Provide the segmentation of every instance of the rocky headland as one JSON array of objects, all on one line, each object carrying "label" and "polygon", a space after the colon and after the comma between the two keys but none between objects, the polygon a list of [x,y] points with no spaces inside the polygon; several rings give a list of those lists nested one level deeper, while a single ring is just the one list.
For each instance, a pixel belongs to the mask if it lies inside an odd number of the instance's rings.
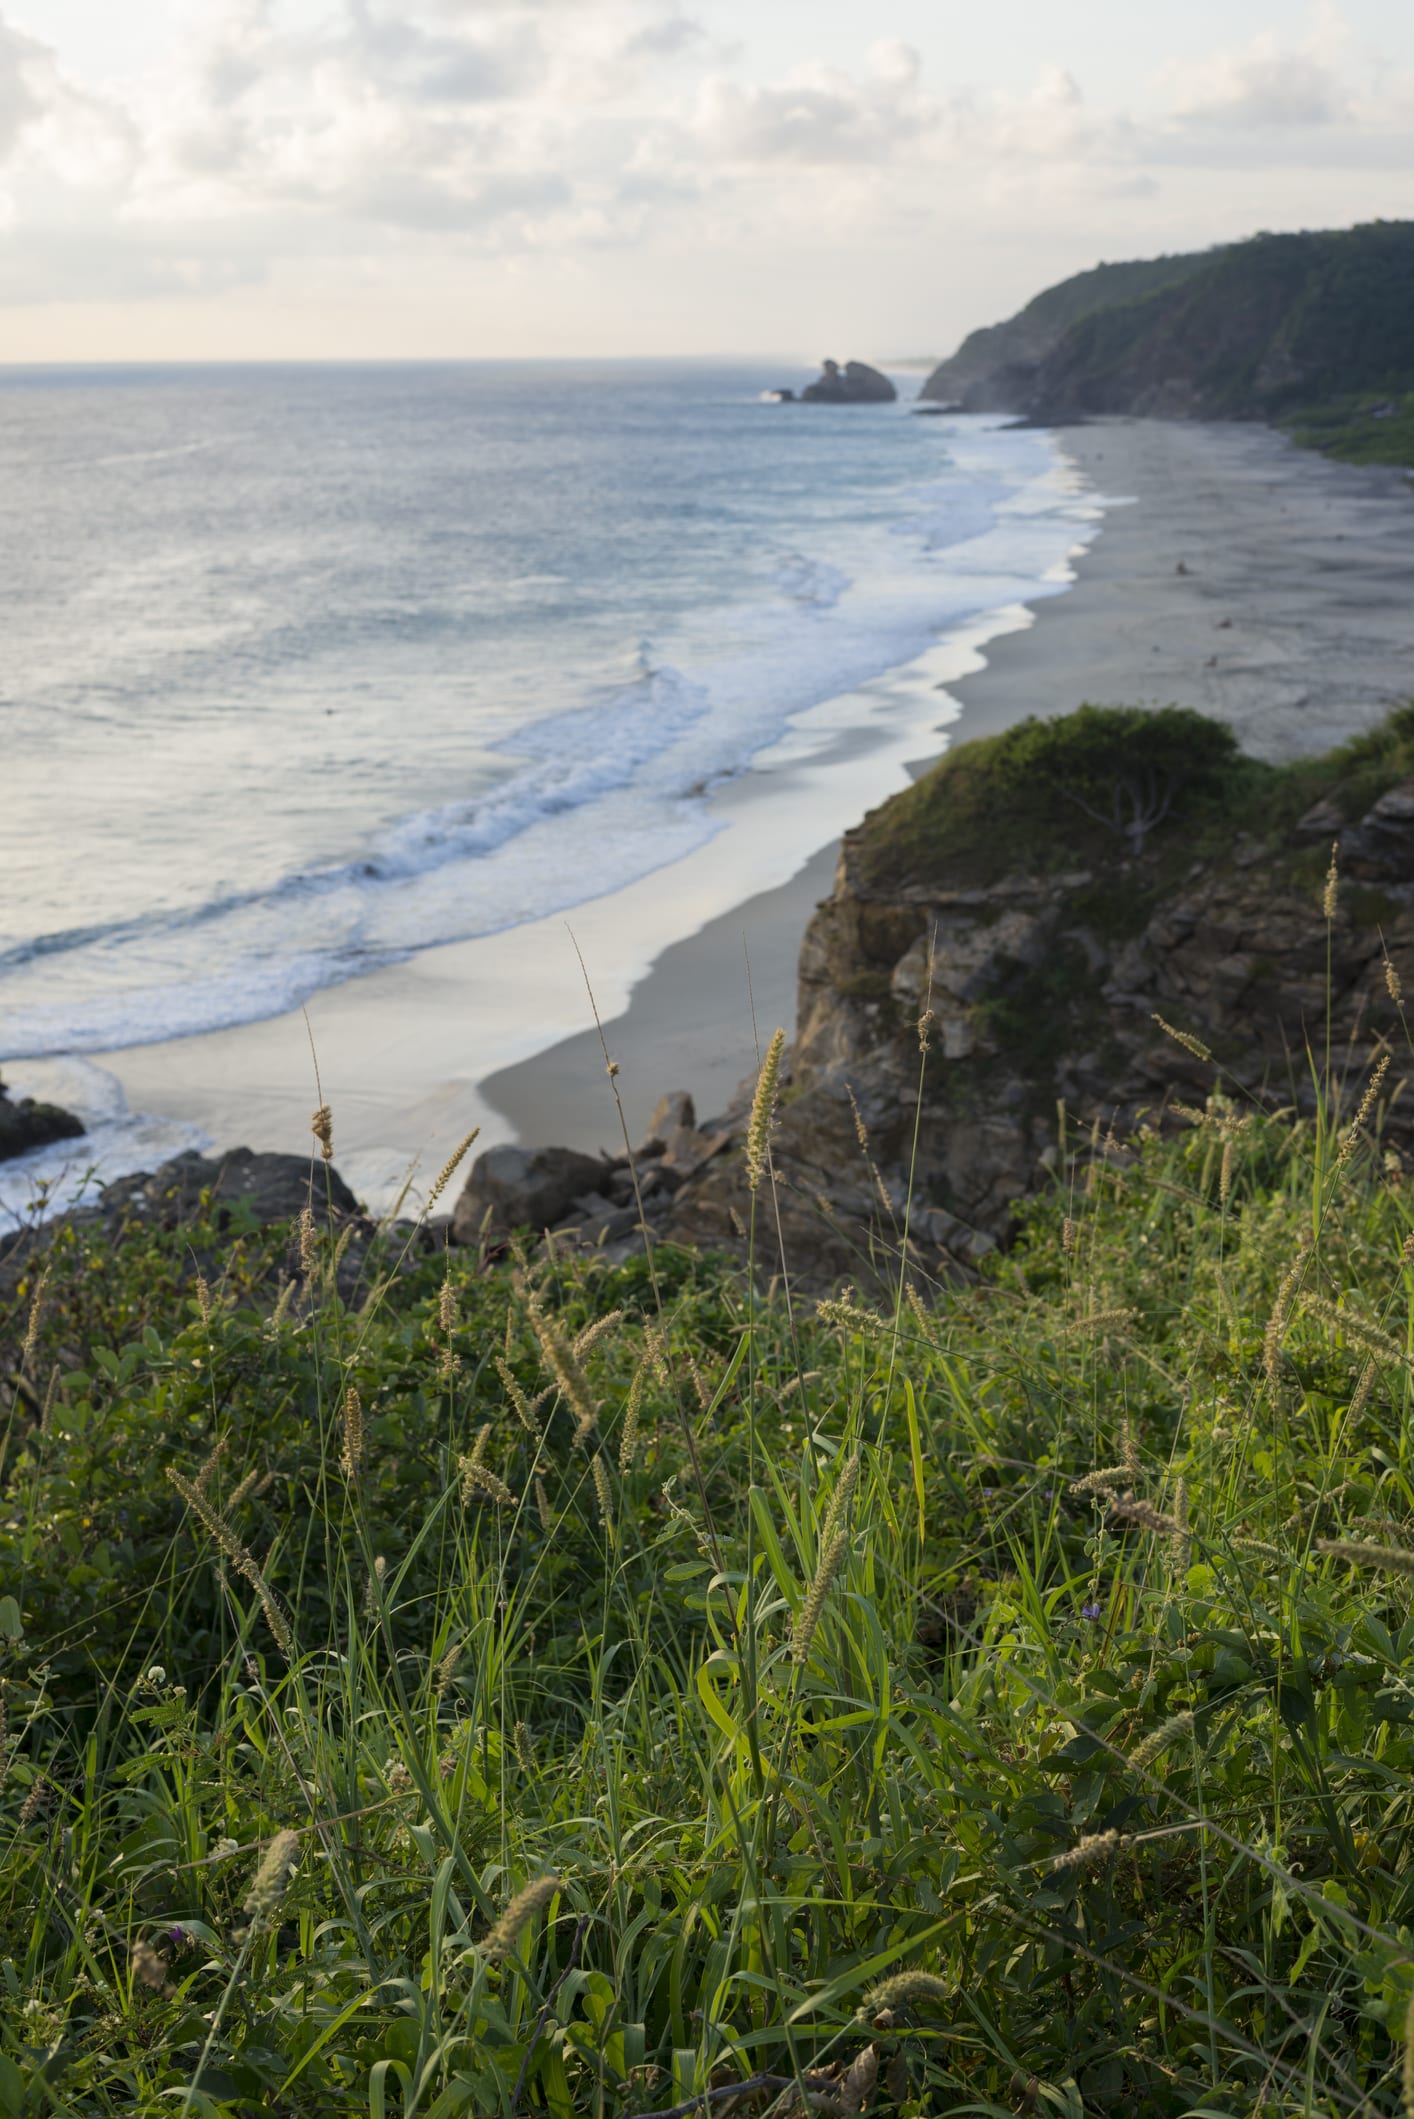
[{"label": "rocky headland", "polygon": [[26,1097],[14,1102],[4,1082],[0,1080],[0,1161],[10,1160],[63,1139],[83,1136],[85,1128],[80,1118],[58,1106]]},{"label": "rocky headland", "polygon": [[[1396,1159],[1414,1153],[1414,1108],[1399,1087],[1409,1055],[1399,980],[1414,977],[1414,706],[1327,756],[1278,767],[1244,754],[1226,727],[1187,710],[1086,709],[961,745],[844,838],[833,893],[817,906],[800,948],[797,1022],[781,1068],[769,1194],[756,1194],[756,1256],[817,1290],[895,1270],[902,1252],[920,1277],[963,1277],[1014,1235],[1026,1201],[1044,1187],[1074,1184],[1138,1128],[1188,1124],[1198,1108],[1234,1136],[1256,1106],[1315,1111],[1313,1054],[1331,1052],[1356,1104],[1373,1063],[1388,1052],[1392,1072],[1368,1123]],[[722,1116],[702,1122],[685,1092],[667,1092],[631,1156],[501,1145],[475,1160],[450,1216],[405,1229],[408,1240],[479,1247],[490,1259],[518,1232],[622,1260],[654,1241],[746,1253],[753,1209],[744,1152],[754,1082],[746,1080]],[[307,1203],[346,1232],[347,1272],[355,1275],[376,1228],[332,1169],[303,1159],[240,1149],[214,1159],[191,1155],[107,1187],[78,1219],[245,1228],[296,1217]],[[63,1221],[0,1244],[0,1280],[14,1278]]]},{"label": "rocky headland", "polygon": [[[1193,713],[1090,710],[962,746],[844,839],[833,894],[817,907],[800,950],[798,1020],[785,1062],[772,1149],[777,1191],[758,1253],[777,1254],[776,1214],[789,1268],[809,1285],[863,1279],[906,1246],[923,1273],[965,1272],[1013,1234],[1023,1202],[1138,1126],[1188,1123],[1177,1110],[1226,1093],[1236,1126],[1252,1102],[1313,1109],[1308,1052],[1330,1046],[1355,1089],[1380,1051],[1409,1054],[1384,963],[1414,975],[1414,708],[1328,757],[1278,769],[1242,754],[1226,729]],[[659,1239],[742,1251],[752,1211],[743,1155],[751,1081],[721,1117],[701,1125],[686,1095],[665,1096],[634,1159],[497,1148],[474,1164],[451,1225],[455,1241],[476,1241],[519,1222],[622,1255],[642,1244],[639,1213]],[[1403,1154],[1413,1116],[1392,1096],[1380,1113],[1390,1151]],[[1331,922],[1323,910],[1333,849],[1337,878]]]}]

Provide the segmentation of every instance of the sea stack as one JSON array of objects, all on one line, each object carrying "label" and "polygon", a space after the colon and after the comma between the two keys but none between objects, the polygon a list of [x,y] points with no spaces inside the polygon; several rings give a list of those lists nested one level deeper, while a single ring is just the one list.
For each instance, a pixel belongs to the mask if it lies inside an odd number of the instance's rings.
[{"label": "sea stack", "polygon": [[894,402],[898,393],[891,381],[875,368],[857,361],[848,361],[842,366],[828,358],[824,362],[821,378],[801,391],[801,402],[848,404]]}]

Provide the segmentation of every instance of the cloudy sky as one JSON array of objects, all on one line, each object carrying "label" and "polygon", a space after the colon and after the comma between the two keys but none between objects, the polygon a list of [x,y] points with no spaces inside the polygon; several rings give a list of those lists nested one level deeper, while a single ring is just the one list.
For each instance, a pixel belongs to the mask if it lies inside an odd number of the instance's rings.
[{"label": "cloudy sky", "polygon": [[1401,0],[894,0],[0,0],[0,360],[760,352],[885,358],[948,351],[966,329],[1006,313],[1042,285],[1097,260],[1199,246],[1254,231],[1414,215],[1414,4]]}]

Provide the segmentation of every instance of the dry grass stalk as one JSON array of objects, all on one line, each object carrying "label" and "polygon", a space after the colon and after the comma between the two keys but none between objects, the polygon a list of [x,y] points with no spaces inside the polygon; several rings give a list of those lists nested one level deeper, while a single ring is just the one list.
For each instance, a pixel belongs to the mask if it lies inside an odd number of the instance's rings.
[{"label": "dry grass stalk", "polygon": [[1334,1167],[1334,1174],[1339,1175],[1347,1166],[1360,1136],[1370,1116],[1389,1066],[1389,1056],[1386,1052],[1377,1062],[1363,1095],[1354,1120],[1341,1136]]},{"label": "dry grass stalk", "polygon": [[1157,1758],[1175,1743],[1192,1734],[1194,1726],[1194,1714],[1190,1711],[1183,1711],[1168,1718],[1145,1738],[1128,1757],[1130,1767],[1139,1771],[1147,1770]]},{"label": "dry grass stalk", "polygon": [[1175,1538],[1183,1536],[1183,1528],[1174,1516],[1163,1514],[1148,1501],[1127,1490],[1112,1500],[1111,1507],[1115,1515],[1156,1536]]},{"label": "dry grass stalk", "polygon": [[620,1307],[608,1312],[585,1327],[577,1334],[572,1343],[572,1350],[576,1359],[581,1359],[622,1319],[624,1312]]},{"label": "dry grass stalk", "polygon": [[575,1443],[584,1447],[598,1424],[598,1411],[586,1377],[570,1343],[565,1339],[536,1297],[528,1305],[531,1325],[546,1365],[576,1417]]},{"label": "dry grass stalk", "polygon": [[811,1645],[821,1617],[830,1588],[847,1554],[848,1548],[848,1531],[841,1526],[835,1532],[830,1542],[824,1546],[805,1600],[796,1616],[792,1630],[791,1653],[794,1662],[800,1666],[808,1660]]},{"label": "dry grass stalk", "polygon": [[618,1455],[620,1473],[625,1475],[631,1468],[636,1454],[639,1439],[642,1403],[649,1366],[649,1358],[645,1355],[636,1368],[625,1405]]},{"label": "dry grass stalk", "polygon": [[483,1948],[487,1957],[496,1963],[513,1953],[522,1931],[537,1915],[548,1907],[562,1887],[560,1877],[548,1874],[523,1887],[511,1900],[488,1936]]},{"label": "dry grass stalk", "polygon": [[195,1474],[193,1483],[197,1491],[203,1494],[207,1493],[212,1479],[229,1446],[229,1436],[224,1436],[216,1442]]},{"label": "dry grass stalk", "polygon": [[52,1271],[47,1265],[39,1276],[32,1295],[20,1362],[21,1373],[29,1373],[37,1350],[44,1301]]},{"label": "dry grass stalk", "polygon": [[1159,1013],[1154,1012],[1152,1018],[1159,1026],[1163,1032],[1197,1059],[1210,1064],[1214,1058],[1211,1050],[1197,1037],[1170,1024]]},{"label": "dry grass stalk", "polygon": [[496,1369],[517,1416],[527,1433],[538,1442],[542,1433],[534,1415],[548,1393],[543,1391],[531,1399],[527,1397],[511,1371],[505,1359],[498,1356],[495,1362]]},{"label": "dry grass stalk", "polygon": [[365,1425],[360,1395],[355,1386],[349,1385],[344,1394],[341,1407],[342,1442],[340,1464],[346,1478],[352,1483],[357,1481],[365,1449]]},{"label": "dry grass stalk", "polygon": [[1302,1307],[1305,1312],[1331,1327],[1373,1357],[1401,1365],[1405,1360],[1405,1350],[1393,1337],[1352,1309],[1338,1305],[1324,1296],[1312,1292],[1303,1299]]},{"label": "dry grass stalk", "polygon": [[438,1662],[434,1676],[434,1695],[440,1701],[454,1680],[464,1652],[463,1645],[459,1640],[451,1644]]},{"label": "dry grass stalk", "polygon": [[757,1191],[768,1167],[770,1132],[775,1112],[779,1074],[785,1043],[785,1030],[779,1027],[772,1035],[758,1078],[746,1136],[746,1169],[749,1188],[753,1193]]},{"label": "dry grass stalk", "polygon": [[201,1489],[170,1466],[166,1468],[166,1477],[198,1518],[234,1568],[248,1581],[261,1605],[268,1626],[287,1663],[295,1662],[296,1652],[289,1620],[254,1557]]},{"label": "dry grass stalk", "polygon": [[1316,1539],[1317,1550],[1327,1556],[1353,1565],[1370,1567],[1414,1578],[1414,1548],[1395,1547],[1357,1540]]},{"label": "dry grass stalk", "polygon": [[425,1214],[429,1215],[479,1134],[480,1128],[475,1126],[464,1138],[448,1159],[429,1190],[424,1209]]},{"label": "dry grass stalk", "polygon": [[608,1470],[601,1452],[595,1452],[591,1466],[600,1520],[605,1530],[612,1538],[614,1527],[611,1486]]},{"label": "dry grass stalk", "polygon": [[1080,1870],[1103,1865],[1131,1844],[1130,1838],[1115,1828],[1102,1833],[1085,1835],[1070,1849],[1054,1857],[1049,1866],[1052,1873]]},{"label": "dry grass stalk", "polygon": [[1303,1230],[1297,1252],[1280,1284],[1264,1335],[1263,1359],[1265,1373],[1269,1384],[1274,1390],[1279,1382],[1282,1346],[1298,1286],[1306,1268],[1311,1241],[1309,1230]]},{"label": "dry grass stalk", "polygon": [[299,1835],[293,1830],[286,1829],[277,1833],[270,1843],[252,1881],[243,1910],[254,1924],[266,1920],[277,1908],[299,1856]]}]

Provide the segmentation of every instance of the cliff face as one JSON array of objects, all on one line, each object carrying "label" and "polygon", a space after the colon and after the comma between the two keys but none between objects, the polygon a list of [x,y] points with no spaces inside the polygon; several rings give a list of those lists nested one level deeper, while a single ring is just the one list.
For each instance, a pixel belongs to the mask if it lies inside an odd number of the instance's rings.
[{"label": "cliff face", "polygon": [[[920,1271],[946,1273],[1009,1237],[1019,1200],[1092,1156],[1092,1134],[1173,1121],[1173,1103],[1201,1106],[1220,1082],[1240,1115],[1249,1092],[1268,1104],[1314,1108],[1307,1050],[1325,1051],[1328,932],[1322,897],[1333,841],[1341,880],[1330,940],[1331,1046],[1357,1101],[1369,1064],[1384,1048],[1408,1058],[1403,1031],[1384,979],[1385,948],[1414,988],[1414,714],[1402,742],[1345,754],[1323,776],[1310,766],[1264,777],[1267,800],[1224,830],[1212,803],[1177,804],[1138,854],[1078,835],[1086,859],[1072,867],[1028,866],[1022,839],[1013,870],[984,872],[973,885],[884,872],[877,843],[891,805],[844,842],[834,894],[817,909],[801,950],[798,1034],[790,1054],[774,1147],[788,1259],[814,1282],[867,1275],[870,1261],[896,1257],[911,1189],[909,1243]],[[736,1244],[750,1205],[737,1154],[712,1161],[675,1198],[665,1229],[687,1241]],[[1212,1065],[1166,1033],[1156,1015],[1212,1049]],[[1395,1102],[1385,1138],[1403,1145],[1406,1122]]]},{"label": "cliff face", "polygon": [[1333,233],[1263,236],[1202,255],[1099,268],[1048,290],[1008,323],[974,335],[923,384],[922,396],[979,410],[1010,410],[1050,422],[1104,413],[1217,418],[1264,418],[1352,393],[1414,388],[1414,223],[1389,222]]}]

